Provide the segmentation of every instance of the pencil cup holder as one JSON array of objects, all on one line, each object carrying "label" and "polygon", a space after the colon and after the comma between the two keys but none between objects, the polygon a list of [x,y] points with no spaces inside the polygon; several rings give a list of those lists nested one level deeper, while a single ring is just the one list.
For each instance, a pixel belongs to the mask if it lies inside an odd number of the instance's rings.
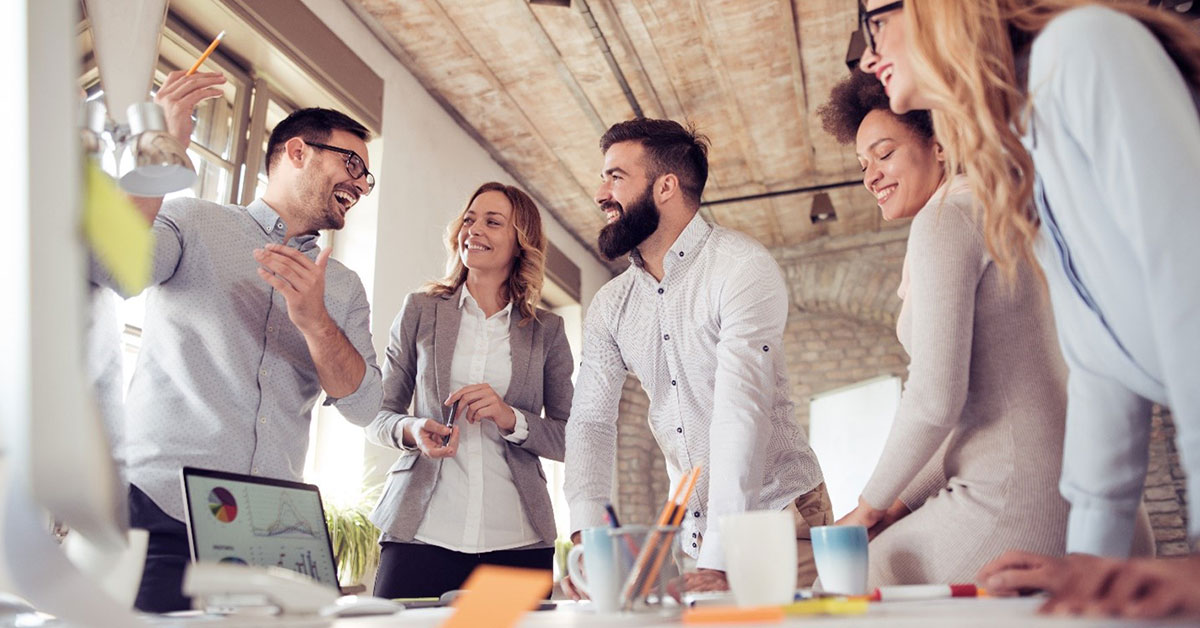
[{"label": "pencil cup holder", "polygon": [[678,549],[677,536],[680,530],[680,526],[626,526],[612,531],[624,576],[618,595],[618,608],[626,612],[660,607],[667,595],[666,583],[669,575],[675,571],[676,555]]}]

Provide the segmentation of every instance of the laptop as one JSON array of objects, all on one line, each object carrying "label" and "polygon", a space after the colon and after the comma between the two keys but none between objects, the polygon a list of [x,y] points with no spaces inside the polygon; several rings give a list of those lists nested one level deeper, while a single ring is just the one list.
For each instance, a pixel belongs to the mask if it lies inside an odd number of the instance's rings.
[{"label": "laptop", "polygon": [[186,521],[192,560],[196,562],[210,562],[282,567],[299,573],[335,589],[338,585],[336,565],[318,486],[309,484],[184,466],[182,474]]}]

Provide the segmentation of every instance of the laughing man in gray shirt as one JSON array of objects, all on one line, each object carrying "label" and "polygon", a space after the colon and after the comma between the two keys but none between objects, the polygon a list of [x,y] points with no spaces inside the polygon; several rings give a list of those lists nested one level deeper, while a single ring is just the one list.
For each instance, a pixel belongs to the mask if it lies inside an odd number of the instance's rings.
[{"label": "laughing man in gray shirt", "polygon": [[[325,109],[301,109],[275,127],[267,145],[267,192],[248,206],[222,205],[197,199],[139,199],[139,208],[153,223],[155,249],[140,352],[126,402],[125,452],[128,468],[131,525],[150,530],[150,544],[136,607],[157,613],[191,607],[180,589],[189,555],[180,485],[182,465],[294,480],[302,476],[312,410],[322,391],[348,420],[364,427],[377,415],[382,399],[381,378],[369,332],[369,304],[359,277],[316,246],[318,230],[343,228],[347,211],[375,184],[367,168],[367,128],[341,113]],[[168,113],[168,126],[186,144],[192,123],[185,114],[222,79],[215,75],[173,73],[156,97]],[[111,279],[93,263],[92,281],[116,288]]]}]

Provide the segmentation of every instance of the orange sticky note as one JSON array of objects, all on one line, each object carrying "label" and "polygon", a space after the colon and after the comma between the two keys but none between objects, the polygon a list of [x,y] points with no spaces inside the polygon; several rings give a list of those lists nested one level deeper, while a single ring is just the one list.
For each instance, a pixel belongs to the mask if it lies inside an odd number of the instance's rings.
[{"label": "orange sticky note", "polygon": [[480,626],[508,627],[514,625],[525,612],[535,609],[550,591],[552,584],[552,572],[548,571],[486,565],[482,565],[474,570],[464,584],[462,592],[451,605],[457,610],[442,624],[443,628],[476,628]]},{"label": "orange sticky note", "polygon": [[682,617],[683,623],[687,625],[708,624],[772,623],[783,622],[785,615],[783,609],[777,606],[757,607],[747,608],[728,606],[694,608],[685,611]]}]

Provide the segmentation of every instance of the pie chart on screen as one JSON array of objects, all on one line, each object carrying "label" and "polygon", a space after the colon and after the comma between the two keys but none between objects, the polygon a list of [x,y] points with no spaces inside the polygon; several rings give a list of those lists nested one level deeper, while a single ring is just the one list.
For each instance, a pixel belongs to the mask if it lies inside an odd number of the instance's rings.
[{"label": "pie chart on screen", "polygon": [[237,503],[230,491],[222,487],[215,487],[210,492],[208,498],[209,507],[214,517],[218,520],[224,523],[229,523],[235,520],[238,508]]}]

